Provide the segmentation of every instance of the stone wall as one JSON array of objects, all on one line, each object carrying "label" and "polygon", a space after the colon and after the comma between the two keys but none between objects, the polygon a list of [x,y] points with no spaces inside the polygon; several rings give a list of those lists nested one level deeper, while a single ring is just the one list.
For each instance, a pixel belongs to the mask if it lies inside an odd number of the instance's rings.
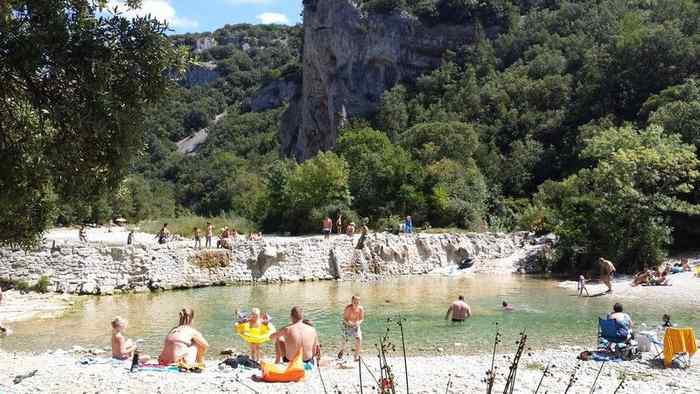
[{"label": "stone wall", "polygon": [[[263,241],[238,241],[232,250],[213,249],[208,251],[196,250],[191,247],[192,242],[173,242],[163,245],[152,244],[117,247],[94,244],[67,243],[57,246],[46,245],[35,251],[0,249],[0,279],[19,280],[34,283],[43,275],[50,277],[53,291],[86,294],[110,294],[126,291],[141,291],[193,287],[246,282],[270,282],[315,280],[381,278],[399,275],[422,274],[441,269],[454,269],[467,256],[475,258],[476,263],[470,270],[477,272],[494,272],[494,261],[501,261],[495,271],[512,272],[522,269],[522,264],[540,248],[530,245],[523,247],[527,234],[405,235],[399,236],[382,233],[370,235],[362,249],[355,248],[359,237],[334,236],[329,242],[316,237],[306,238],[274,238]],[[201,262],[205,253],[223,253],[227,262],[204,268]]]}]

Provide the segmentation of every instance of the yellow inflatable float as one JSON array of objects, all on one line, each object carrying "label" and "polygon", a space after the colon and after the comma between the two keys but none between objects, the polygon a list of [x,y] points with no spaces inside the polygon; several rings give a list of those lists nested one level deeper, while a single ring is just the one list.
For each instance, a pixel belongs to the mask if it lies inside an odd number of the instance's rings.
[{"label": "yellow inflatable float", "polygon": [[242,322],[234,324],[234,331],[245,341],[250,344],[262,344],[267,342],[270,340],[270,336],[276,331],[274,326],[270,323],[260,325],[256,327],[251,327],[249,322]]}]

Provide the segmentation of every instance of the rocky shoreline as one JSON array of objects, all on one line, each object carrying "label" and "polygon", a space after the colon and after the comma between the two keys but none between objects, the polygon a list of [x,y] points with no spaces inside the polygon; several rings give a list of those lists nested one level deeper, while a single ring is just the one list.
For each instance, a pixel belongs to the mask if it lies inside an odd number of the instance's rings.
[{"label": "rocky shoreline", "polygon": [[[547,240],[536,240],[527,233],[498,234],[494,233],[395,235],[386,233],[370,234],[361,250],[356,248],[359,237],[349,238],[343,235],[333,236],[329,241],[318,237],[267,237],[262,241],[237,241],[231,250],[219,249],[194,249],[192,241],[176,241],[161,245],[154,243],[150,235],[139,235],[137,244],[131,245],[99,242],[83,243],[49,236],[46,243],[38,249],[28,252],[20,250],[0,249],[0,279],[35,283],[44,275],[50,282],[49,290],[61,293],[107,295],[125,292],[137,292],[241,283],[273,283],[293,281],[379,279],[403,275],[456,272],[461,261],[468,257],[475,262],[468,272],[487,273],[531,272],[536,269],[534,262],[547,245]],[[123,234],[116,233],[108,236],[125,238]]]},{"label": "rocky shoreline", "polygon": [[[300,383],[274,384],[255,382],[250,378],[260,371],[216,367],[219,361],[211,358],[202,374],[142,370],[133,374],[128,371],[128,363],[108,360],[105,355],[92,356],[96,363],[87,365],[79,364],[80,354],[61,351],[38,354],[0,352],[0,392],[25,393],[43,392],[52,393],[97,392],[142,393],[212,392],[307,393],[324,393],[318,370],[312,370],[306,380]],[[485,391],[484,379],[491,363],[491,354],[469,355],[408,357],[409,383],[410,391],[416,393],[469,393]],[[575,356],[583,349],[570,347],[525,353],[520,361],[514,393],[533,393],[542,377],[545,365],[551,365],[551,375],[544,378],[539,392],[564,392],[574,371],[577,379],[569,393],[589,393],[602,363],[592,361],[579,362]],[[624,375],[626,383],[617,393],[693,393],[700,384],[700,369],[661,368],[660,363],[652,361],[650,353],[644,353],[642,360],[606,363],[596,383],[596,392],[613,393]],[[354,393],[359,391],[358,369],[354,363],[343,368],[331,361],[330,366],[322,367],[321,372],[328,392]],[[493,392],[502,392],[512,354],[500,354],[496,356],[497,377]],[[398,392],[405,392],[405,378],[402,358],[395,357],[388,359],[394,373]],[[376,385],[367,369],[363,369],[363,392],[377,392]],[[375,356],[366,353],[366,363],[374,375],[378,377],[378,363]],[[15,377],[28,374],[35,370],[36,374],[14,385]]]}]

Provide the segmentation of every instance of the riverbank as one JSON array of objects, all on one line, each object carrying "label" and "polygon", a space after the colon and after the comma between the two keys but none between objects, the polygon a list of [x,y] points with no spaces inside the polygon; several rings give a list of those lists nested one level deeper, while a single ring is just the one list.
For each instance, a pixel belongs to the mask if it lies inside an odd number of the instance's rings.
[{"label": "riverbank", "polygon": [[[137,233],[133,245],[126,245],[126,232],[114,229],[110,232],[106,229],[91,229],[87,235],[89,242],[78,242],[76,230],[60,229],[49,231],[43,246],[31,251],[0,248],[0,279],[36,283],[43,275],[48,278],[50,291],[74,294],[108,295],[126,292],[141,292],[242,283],[272,283],[323,280],[373,280],[400,276],[433,273],[448,275],[465,272],[499,274],[535,271],[537,256],[550,244],[546,238],[537,239],[527,233],[414,234],[396,235],[385,233],[372,233],[361,244],[359,236],[334,235],[328,241],[320,237],[266,237],[259,241],[235,240],[231,249],[195,249],[192,240],[177,240],[159,245],[150,234]],[[459,266],[467,258],[473,264],[461,272]]]},{"label": "riverbank", "polygon": [[[318,370],[313,370],[303,383],[274,384],[255,382],[251,378],[256,372],[249,370],[218,369],[218,359],[209,360],[202,374],[153,371],[128,372],[128,362],[112,362],[103,355],[93,356],[99,363],[83,366],[78,362],[80,354],[60,352],[38,354],[0,352],[0,392],[33,393],[39,390],[50,393],[85,392],[153,393],[212,392],[307,393],[324,393]],[[485,392],[485,373],[491,364],[491,354],[481,355],[413,357],[408,358],[409,381],[410,391],[416,393],[442,392],[455,393]],[[676,368],[662,369],[659,362],[652,362],[650,353],[644,353],[643,359],[625,362],[606,363],[596,383],[596,391],[612,393],[619,384],[621,377],[625,376],[624,388],[617,393],[693,393],[700,385],[700,368],[680,369]],[[540,392],[564,392],[578,363],[575,356],[583,349],[575,348],[564,348],[524,354],[518,370],[515,393],[533,393],[547,364],[553,365],[550,376],[544,378]],[[358,370],[354,364],[348,368],[340,368],[332,362],[330,367],[322,367],[321,372],[328,392],[359,393]],[[593,360],[580,363],[571,393],[589,393],[601,364]],[[494,392],[502,392],[512,354],[503,354],[496,357],[497,375]],[[398,357],[388,359],[396,378],[397,392],[405,391],[403,360]],[[363,369],[363,392],[376,392],[376,385],[367,371]],[[367,356],[366,363],[373,374],[378,375],[376,357]],[[11,383],[16,376],[29,373],[35,370],[36,374],[16,384]]]},{"label": "riverbank", "polygon": [[63,294],[47,293],[45,294],[30,292],[24,294],[15,290],[4,291],[2,303],[0,303],[0,324],[4,324],[35,319],[54,318],[61,316],[66,310],[74,306],[77,300],[76,297]]},{"label": "riverbank", "polygon": [[[632,278],[629,276],[622,276],[613,280],[613,294],[604,294],[607,288],[602,282],[595,282],[587,283],[586,287],[590,295],[595,297],[600,296],[609,297],[615,299],[627,299],[642,300],[647,299],[651,302],[656,303],[672,303],[700,307],[700,279],[695,275],[696,269],[694,265],[692,272],[685,272],[668,275],[668,286],[632,286]],[[560,282],[561,287],[568,289],[575,293],[577,288],[577,282],[573,281]],[[665,264],[672,264],[678,261],[677,257],[666,260]],[[696,254],[689,260],[694,261],[700,260]]]}]

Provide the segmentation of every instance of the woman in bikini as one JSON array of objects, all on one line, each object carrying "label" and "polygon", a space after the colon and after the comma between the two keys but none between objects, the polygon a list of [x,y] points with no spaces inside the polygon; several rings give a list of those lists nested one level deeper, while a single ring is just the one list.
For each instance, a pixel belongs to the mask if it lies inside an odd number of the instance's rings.
[{"label": "woman in bikini", "polygon": [[179,324],[168,333],[165,340],[164,347],[159,357],[159,363],[162,365],[169,365],[174,363],[183,362],[192,365],[203,363],[205,354],[209,346],[207,342],[199,331],[191,326],[193,320],[194,314],[193,310],[184,307],[179,314]]}]

